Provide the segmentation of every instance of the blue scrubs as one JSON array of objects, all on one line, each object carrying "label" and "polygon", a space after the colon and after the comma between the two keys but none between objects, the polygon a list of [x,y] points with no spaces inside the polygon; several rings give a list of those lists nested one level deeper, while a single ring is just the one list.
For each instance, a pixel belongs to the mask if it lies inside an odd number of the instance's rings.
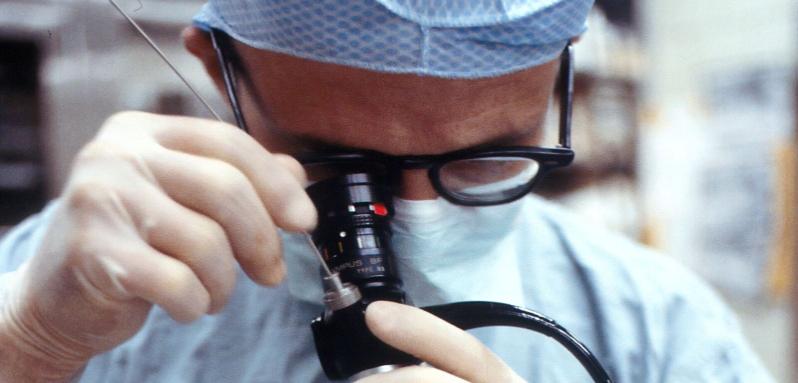
[{"label": "blue scrubs", "polygon": [[[546,201],[531,196],[509,205],[475,210],[468,220],[441,210],[405,227],[397,226],[397,261],[409,296],[417,306],[464,300],[495,300],[521,305],[556,319],[595,353],[618,383],[673,382],[773,382],[747,344],[731,311],[703,281],[669,258],[656,254],[623,238],[591,227]],[[128,383],[159,382],[326,382],[316,357],[308,323],[323,310],[318,301],[317,265],[301,247],[301,239],[285,234],[285,252],[289,268],[288,282],[276,288],[259,287],[240,272],[236,289],[227,307],[221,313],[184,325],[173,322],[162,309],[154,308],[142,330],[124,344],[91,360],[79,381]],[[490,328],[473,332],[529,382],[585,382],[590,380],[581,367],[562,347],[544,336],[518,329]],[[0,289],[22,262],[34,253],[54,204],[42,214],[25,221],[2,239],[0,251]],[[413,241],[402,242],[403,231],[413,231],[414,236],[439,243],[435,248],[413,248]],[[437,228],[448,226],[457,228],[454,238]]]}]

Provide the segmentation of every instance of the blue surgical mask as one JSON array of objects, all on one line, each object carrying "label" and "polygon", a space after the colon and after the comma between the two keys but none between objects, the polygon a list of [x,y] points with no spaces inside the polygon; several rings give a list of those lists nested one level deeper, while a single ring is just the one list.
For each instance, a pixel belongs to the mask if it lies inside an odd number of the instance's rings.
[{"label": "blue surgical mask", "polygon": [[[391,223],[393,234],[391,241],[399,274],[410,302],[419,306],[473,299],[520,303],[522,299],[518,292],[506,288],[516,283],[490,284],[491,279],[484,276],[499,276],[507,270],[511,270],[516,257],[510,249],[513,245],[512,228],[519,215],[518,202],[490,207],[469,207],[452,204],[441,198],[433,200],[407,200],[394,198],[395,214]],[[319,265],[307,243],[300,235],[283,233],[284,247],[284,256],[288,270],[287,283],[291,294],[301,300],[321,303],[323,294],[320,282]],[[505,278],[515,278],[514,273]]]}]

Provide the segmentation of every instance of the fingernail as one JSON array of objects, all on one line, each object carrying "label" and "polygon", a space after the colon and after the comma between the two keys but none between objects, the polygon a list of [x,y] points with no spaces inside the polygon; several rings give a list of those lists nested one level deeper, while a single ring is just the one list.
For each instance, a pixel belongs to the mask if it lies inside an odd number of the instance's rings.
[{"label": "fingernail", "polygon": [[372,303],[367,306],[366,313],[366,322],[370,331],[385,341],[384,336],[401,332],[401,327],[399,311],[399,306],[395,303],[384,301],[378,301]]},{"label": "fingernail", "polygon": [[282,258],[278,258],[278,260],[273,263],[270,267],[268,274],[268,280],[267,284],[272,286],[277,285],[282,282],[285,276],[286,272],[286,267],[284,262]]},{"label": "fingernail", "polygon": [[368,305],[366,311],[366,315],[372,317],[377,320],[381,320],[392,317],[396,311],[393,304],[389,302],[385,301],[377,301]]},{"label": "fingernail", "polygon": [[284,261],[281,257],[280,259],[277,271],[277,283],[281,283],[285,277],[287,272],[286,266]]}]

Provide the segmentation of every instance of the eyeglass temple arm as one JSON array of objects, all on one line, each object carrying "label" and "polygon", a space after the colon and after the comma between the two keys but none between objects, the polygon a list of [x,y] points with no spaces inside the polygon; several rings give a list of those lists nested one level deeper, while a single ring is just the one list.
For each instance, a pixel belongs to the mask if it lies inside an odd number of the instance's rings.
[{"label": "eyeglass temple arm", "polygon": [[228,58],[230,55],[230,49],[229,42],[221,32],[215,29],[210,29],[211,38],[222,73],[226,92],[232,108],[237,125],[243,132],[250,133],[241,110],[236,90],[236,80],[234,71],[232,67],[232,63]]},{"label": "eyeglass temple arm", "polygon": [[571,148],[571,134],[572,112],[573,92],[574,88],[573,83],[574,74],[573,61],[573,49],[569,40],[564,50],[561,57],[559,82],[560,94],[560,105],[559,134],[559,145],[564,148]]}]

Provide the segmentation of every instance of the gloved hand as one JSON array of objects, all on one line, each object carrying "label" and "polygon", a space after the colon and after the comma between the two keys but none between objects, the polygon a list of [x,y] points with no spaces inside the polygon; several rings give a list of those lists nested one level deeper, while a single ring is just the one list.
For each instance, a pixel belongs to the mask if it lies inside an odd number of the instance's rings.
[{"label": "gloved hand", "polygon": [[476,383],[515,382],[525,382],[509,366],[473,336],[435,316],[418,308],[385,301],[379,301],[368,305],[366,312],[366,322],[372,332],[384,342],[400,350],[413,355],[432,366],[411,366],[398,369],[390,372],[373,375],[357,381],[357,383],[444,382],[472,382]]},{"label": "gloved hand", "polygon": [[305,174],[299,162],[288,156],[269,153],[249,136],[230,125],[200,119],[125,112],[110,118],[97,136],[77,157],[69,180],[37,254],[20,270],[4,300],[0,298],[0,372],[0,378],[16,382],[37,381],[47,374],[49,381],[63,380],[81,368],[90,357],[118,345],[135,334],[143,324],[153,304],[159,305],[179,322],[188,322],[221,309],[234,289],[237,262],[254,282],[271,286],[283,279],[284,271],[277,227],[291,231],[309,230],[316,224],[316,210],[304,190]]}]

